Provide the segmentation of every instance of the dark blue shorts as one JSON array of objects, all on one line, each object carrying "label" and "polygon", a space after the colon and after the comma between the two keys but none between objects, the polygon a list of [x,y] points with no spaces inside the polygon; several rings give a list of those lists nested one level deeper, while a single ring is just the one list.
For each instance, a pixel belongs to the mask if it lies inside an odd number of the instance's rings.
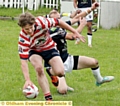
[{"label": "dark blue shorts", "polygon": [[55,56],[60,56],[57,50],[55,49],[50,49],[50,50],[39,52],[32,50],[29,52],[29,59],[31,55],[32,56],[34,54],[40,55],[44,60],[45,61],[48,63],[50,59],[54,57]]}]

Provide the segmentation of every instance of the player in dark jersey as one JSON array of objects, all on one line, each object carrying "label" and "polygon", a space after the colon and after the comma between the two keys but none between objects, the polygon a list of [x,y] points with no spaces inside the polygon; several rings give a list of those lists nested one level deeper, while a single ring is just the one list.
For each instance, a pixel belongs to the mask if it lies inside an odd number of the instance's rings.
[{"label": "player in dark jersey", "polygon": [[[82,11],[86,11],[88,9],[93,5],[91,4],[95,2],[95,0],[73,0],[73,4],[75,9],[78,10],[78,9]],[[88,33],[87,31],[88,41],[88,46],[91,47],[92,47],[92,24],[93,16],[93,12],[92,12],[86,16],[87,22],[87,27]]]},{"label": "player in dark jersey", "polygon": [[[66,32],[66,30],[62,28],[58,27],[55,27],[51,28],[49,32],[51,37],[55,41],[57,45],[57,50],[58,48],[59,52],[64,64],[64,68],[65,72],[71,72],[73,70],[78,70],[86,68],[91,68],[93,74],[96,80],[96,85],[98,86],[106,82],[109,82],[113,80],[115,78],[112,76],[108,76],[102,77],[100,73],[100,68],[97,60],[93,58],[85,56],[78,56],[70,55],[67,50],[67,43],[66,39],[69,40],[74,40],[74,35],[70,33]],[[66,94],[68,89],[69,89],[69,85],[68,87],[65,80],[65,77],[61,77],[60,79],[59,77],[59,84],[57,88],[59,93],[64,94]],[[52,18],[60,18],[60,14],[55,10],[53,10],[51,11],[49,16]],[[76,22],[79,20],[81,24],[80,25],[77,30],[79,32],[81,32],[82,29],[85,25],[84,17],[83,19],[79,18],[77,21],[75,18]],[[51,70],[52,69],[48,66],[46,66],[46,70],[49,75],[51,76],[50,72]],[[88,14],[85,14],[90,12],[88,8],[87,12],[83,12],[78,15],[82,14],[81,15],[81,16],[85,16]],[[65,22],[68,23],[70,25],[72,25],[73,22],[75,22],[73,18],[72,20]],[[93,4],[93,7],[92,5],[91,10],[96,9],[95,4]]]}]

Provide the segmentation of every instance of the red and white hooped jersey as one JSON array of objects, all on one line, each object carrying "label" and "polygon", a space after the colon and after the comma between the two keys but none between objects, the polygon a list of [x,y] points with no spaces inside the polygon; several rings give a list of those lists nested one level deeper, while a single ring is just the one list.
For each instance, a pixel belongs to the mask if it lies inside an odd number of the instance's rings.
[{"label": "red and white hooped jersey", "polygon": [[57,19],[51,18],[45,18],[40,16],[36,18],[35,27],[34,35],[31,38],[30,35],[27,35],[24,30],[21,30],[19,37],[18,46],[19,51],[19,55],[21,59],[28,59],[28,55],[30,50],[34,50],[38,52],[40,52],[48,50],[56,47],[56,44],[55,43],[50,36],[48,32],[48,29],[52,27],[53,25],[55,26],[59,24],[59,21]]}]

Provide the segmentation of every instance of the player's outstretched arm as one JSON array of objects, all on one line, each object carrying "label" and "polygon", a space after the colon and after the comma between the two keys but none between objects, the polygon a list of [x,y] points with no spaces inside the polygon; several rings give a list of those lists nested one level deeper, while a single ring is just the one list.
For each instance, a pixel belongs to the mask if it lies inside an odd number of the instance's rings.
[{"label": "player's outstretched arm", "polygon": [[80,34],[85,26],[86,26],[87,22],[85,18],[81,18],[80,16],[79,20],[80,24],[76,30],[77,30]]},{"label": "player's outstretched arm", "polygon": [[81,35],[79,34],[77,30],[72,27],[60,19],[59,20],[59,26],[67,30],[68,30],[73,33],[74,37],[74,39],[78,38],[83,42],[85,42],[85,38]]},{"label": "player's outstretched arm", "polygon": [[25,79],[25,83],[23,87],[23,89],[27,88],[28,85],[33,85],[33,84],[30,79],[28,65],[28,61],[26,60],[22,60],[21,58],[21,68]]},{"label": "player's outstretched arm", "polygon": [[94,2],[96,3],[93,3],[91,8],[86,10],[87,11],[84,11],[74,17],[76,19],[78,19],[80,17],[85,17],[86,16],[92,11],[98,7],[99,7],[99,3],[98,2]]},{"label": "player's outstretched arm", "polygon": [[[83,17],[87,16],[90,12],[96,9],[99,5],[96,1],[95,3],[93,3],[91,8],[86,10],[86,11],[81,12],[78,14],[72,19],[71,18],[71,23],[72,25],[79,21],[79,17],[83,18]],[[77,10],[76,9],[76,11],[77,11]]]}]

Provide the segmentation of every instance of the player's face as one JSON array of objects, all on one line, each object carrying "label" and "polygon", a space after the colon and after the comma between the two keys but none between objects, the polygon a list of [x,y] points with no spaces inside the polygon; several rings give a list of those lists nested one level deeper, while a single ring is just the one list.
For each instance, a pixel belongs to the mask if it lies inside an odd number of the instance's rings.
[{"label": "player's face", "polygon": [[34,23],[33,25],[27,24],[27,25],[23,27],[23,29],[28,35],[33,36],[34,30]]},{"label": "player's face", "polygon": [[60,15],[58,11],[56,14],[56,18],[59,19],[60,19]]},{"label": "player's face", "polygon": [[51,17],[51,18],[55,18],[60,19],[60,15],[59,12],[56,12],[52,14]]}]

